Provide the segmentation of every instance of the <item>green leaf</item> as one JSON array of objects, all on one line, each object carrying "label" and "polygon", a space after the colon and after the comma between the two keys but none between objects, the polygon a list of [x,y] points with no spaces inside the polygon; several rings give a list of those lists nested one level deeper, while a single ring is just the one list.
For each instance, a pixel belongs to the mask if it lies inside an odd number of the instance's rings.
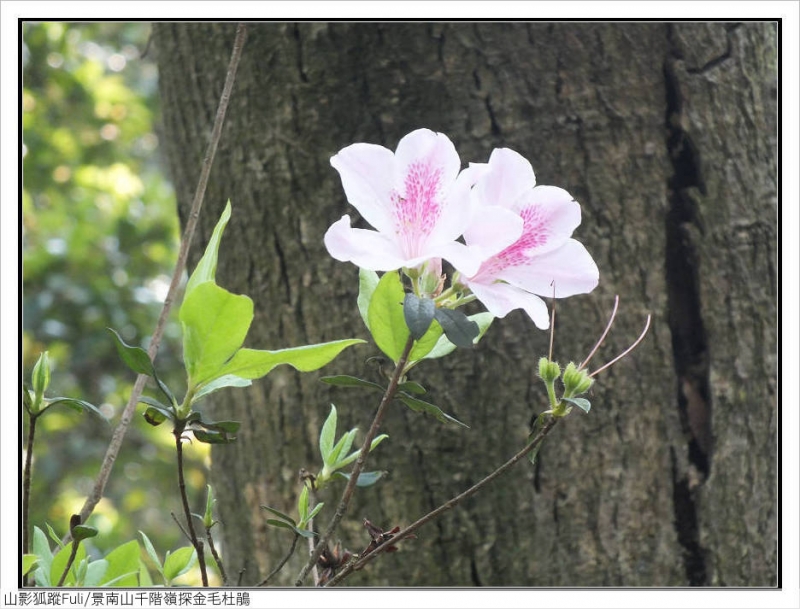
[{"label": "green leaf", "polygon": [[266,522],[268,525],[280,528],[284,528],[290,530],[295,531],[296,526],[288,523],[281,520],[271,519],[267,519]]},{"label": "green leaf", "polygon": [[241,348],[253,318],[253,302],[248,296],[236,295],[210,281],[199,284],[185,297],[179,315],[183,330],[184,362],[189,378],[189,386],[191,390],[226,374],[236,374],[233,370],[223,370],[224,366]]},{"label": "green leaf", "polygon": [[281,519],[295,526],[296,521],[288,515],[274,508],[268,506],[262,505],[260,507],[268,511],[277,516]]},{"label": "green leaf", "polygon": [[138,531],[142,537],[146,552],[149,556],[155,565],[159,573],[163,575],[163,569],[162,564],[151,542],[145,533],[141,531]]},{"label": "green leaf", "polygon": [[165,561],[163,574],[166,581],[170,583],[176,578],[188,572],[194,565],[197,560],[196,550],[190,546],[186,546],[180,548],[173,553],[166,557]]},{"label": "green leaf", "polygon": [[140,583],[142,575],[137,566],[137,571],[129,573],[122,574],[112,579],[101,585],[101,587],[145,587],[149,586],[152,587],[152,582],[149,578],[149,573],[147,576],[150,584],[144,583]]},{"label": "green leaf", "polygon": [[148,423],[153,426],[157,426],[163,423],[165,420],[174,418],[169,414],[160,408],[153,406],[149,406],[142,415]]},{"label": "green leaf", "polygon": [[192,433],[198,441],[209,444],[225,444],[234,442],[236,440],[236,436],[230,435],[225,431],[192,429]]},{"label": "green leaf", "polygon": [[[72,544],[76,541],[70,541],[55,554],[50,569],[50,580],[53,587],[57,584],[63,573],[67,564],[72,547]],[[76,556],[64,582],[65,586],[75,585],[76,581],[75,575],[77,566],[86,558],[86,550],[84,544],[79,544],[77,548]]]},{"label": "green leaf", "polygon": [[98,587],[101,579],[104,579],[106,572],[107,574],[109,563],[104,559],[100,559],[91,562],[86,565],[86,571],[84,577],[79,579],[79,581],[82,579],[81,585],[87,587]]},{"label": "green leaf", "polygon": [[215,379],[203,385],[201,389],[192,397],[192,404],[195,404],[208,395],[220,389],[227,387],[246,387],[252,385],[252,380],[243,378],[230,374]]},{"label": "green leaf", "polygon": [[144,561],[140,557],[139,564],[138,572],[139,580],[138,585],[141,587],[153,587],[153,583],[152,578],[148,569]]},{"label": "green leaf", "polygon": [[295,533],[305,538],[312,538],[316,536],[316,533],[313,532],[308,530],[297,527],[296,526],[293,530]]},{"label": "green leaf", "polygon": [[60,537],[49,523],[45,523],[48,532],[48,536],[55,542],[58,548],[63,548],[65,544],[62,542]]},{"label": "green leaf", "polygon": [[337,423],[337,414],[335,406],[332,403],[330,412],[321,430],[319,438],[319,445],[320,451],[324,464],[329,467],[332,463],[330,457],[334,446],[334,442]]},{"label": "green leaf", "polygon": [[[366,487],[375,484],[377,481],[388,473],[387,471],[372,471],[368,472],[361,472],[356,483],[356,486],[361,487]],[[335,475],[340,476],[349,481],[351,477],[351,474],[337,471]]]},{"label": "green leaf", "polygon": [[578,407],[587,413],[590,411],[591,404],[589,400],[584,398],[576,397],[568,398],[564,396],[563,400],[571,403]]},{"label": "green leaf", "polygon": [[324,501],[316,505],[311,511],[308,517],[309,522],[310,521],[320,512],[324,505]]},{"label": "green leaf", "polygon": [[326,376],[319,379],[322,382],[332,385],[346,387],[365,387],[377,390],[383,392],[385,388],[373,382],[365,380],[349,375],[337,375],[335,376]]},{"label": "green leaf", "polygon": [[22,557],[22,576],[26,575],[36,564],[40,560],[39,557],[34,554],[24,554]]},{"label": "green leaf", "polygon": [[358,309],[363,320],[369,330],[370,326],[368,319],[368,311],[371,300],[375,290],[379,282],[379,278],[376,272],[371,270],[359,269],[359,292],[357,302]]},{"label": "green leaf", "polygon": [[426,298],[420,298],[412,293],[407,293],[403,302],[403,308],[404,318],[412,337],[416,340],[421,339],[425,334],[434,318],[436,306],[433,300]]},{"label": "green leaf", "polygon": [[41,401],[42,397],[50,382],[50,373],[51,375],[48,353],[48,351],[44,351],[40,355],[32,371],[32,382],[34,393],[34,403],[38,405]]},{"label": "green leaf", "polygon": [[240,421],[208,421],[198,420],[194,423],[212,431],[231,433],[237,433],[241,425]]},{"label": "green leaf", "polygon": [[115,344],[120,357],[127,366],[135,373],[150,376],[154,376],[154,368],[151,360],[147,352],[141,348],[128,345],[114,329],[107,327],[106,329],[113,335]]},{"label": "green leaf", "polygon": [[395,397],[416,412],[423,412],[431,415],[441,422],[446,423],[455,423],[466,428],[470,428],[465,424],[443,412],[439,407],[411,396],[402,392]]},{"label": "green leaf", "polygon": [[299,496],[298,501],[298,511],[300,518],[301,523],[307,522],[308,518],[308,513],[309,497],[308,488],[304,486]]},{"label": "green leaf", "polygon": [[129,345],[125,342],[115,330],[109,327],[107,330],[112,333],[117,350],[122,360],[130,369],[138,374],[143,374],[153,378],[170,403],[176,403],[174,396],[169,389],[158,377],[148,353],[142,348]]},{"label": "green leaf", "polygon": [[[529,442],[533,440],[543,427],[549,416],[549,413],[541,413],[536,419],[529,435]],[[544,441],[542,441],[528,453],[528,459],[534,466],[536,463],[539,451]]]},{"label": "green leaf", "polygon": [[213,526],[214,522],[213,517],[213,506],[216,501],[213,496],[213,491],[211,485],[207,483],[207,498],[205,510],[202,520],[205,528],[209,529]]},{"label": "green leaf", "polygon": [[75,541],[81,541],[90,538],[94,537],[98,534],[98,530],[94,527],[86,525],[79,525],[72,527],[71,532],[72,536]]},{"label": "green leaf", "polygon": [[[336,463],[334,469],[340,469],[356,460],[362,449],[358,449]],[[370,448],[371,453],[381,442],[389,437],[387,434],[380,434],[371,441]]]},{"label": "green leaf", "polygon": [[302,372],[307,372],[319,369],[329,363],[346,348],[356,344],[361,344],[366,342],[360,339],[344,339],[331,342],[272,351],[248,349],[240,349],[236,354],[221,370],[220,374],[233,374],[246,379],[256,379],[264,376],[277,366],[282,365],[289,365]]},{"label": "green leaf", "polygon": [[477,323],[471,320],[461,311],[449,309],[436,309],[435,313],[437,321],[441,324],[445,334],[452,343],[459,347],[466,348],[470,348],[474,346],[474,339],[479,336],[480,331]]},{"label": "green leaf", "polygon": [[102,578],[97,584],[101,585],[113,585],[121,587],[135,587],[138,583],[137,573],[139,569],[140,546],[136,540],[132,540],[117,547],[106,555],[105,559],[108,563],[108,568]]},{"label": "green leaf", "polygon": [[357,432],[357,428],[355,428],[344,434],[333,448],[330,455],[329,462],[325,464],[334,470],[342,466],[339,463],[341,455],[348,455],[351,448]]},{"label": "green leaf", "polygon": [[37,586],[44,587],[49,587],[52,585],[49,578],[53,556],[48,543],[46,534],[38,527],[34,525],[32,547],[34,553],[38,559],[38,565],[34,575]]},{"label": "green leaf", "polygon": [[106,417],[93,405],[85,401],[72,398],[62,397],[57,397],[47,400],[49,408],[56,405],[64,405],[76,411],[81,412],[85,411],[95,415],[104,421],[107,421]]},{"label": "green leaf", "polygon": [[413,381],[407,381],[398,385],[398,390],[418,395],[422,395],[428,392],[422,385]]},{"label": "green leaf", "polygon": [[439,322],[434,319],[424,336],[415,342],[413,347],[409,355],[409,362],[417,361],[423,358],[437,345],[443,334],[442,327]]},{"label": "green leaf", "polygon": [[231,206],[229,199],[216,225],[203,256],[196,267],[189,279],[185,291],[185,298],[189,296],[196,286],[205,282],[215,281],[215,276],[218,259],[218,251],[222,235],[231,215]]},{"label": "green leaf", "polygon": [[[426,359],[433,359],[442,357],[449,354],[456,349],[456,345],[451,342],[445,335],[441,335],[433,349],[423,357]],[[477,322],[479,329],[479,333],[478,338],[474,339],[473,344],[477,344],[482,338],[495,318],[490,312],[483,312],[467,317],[471,320]]]},{"label": "green leaf", "polygon": [[395,363],[399,361],[410,333],[405,321],[402,304],[405,298],[405,294],[401,280],[397,271],[392,271],[384,274],[380,279],[371,299],[368,311],[368,325],[377,346]]}]

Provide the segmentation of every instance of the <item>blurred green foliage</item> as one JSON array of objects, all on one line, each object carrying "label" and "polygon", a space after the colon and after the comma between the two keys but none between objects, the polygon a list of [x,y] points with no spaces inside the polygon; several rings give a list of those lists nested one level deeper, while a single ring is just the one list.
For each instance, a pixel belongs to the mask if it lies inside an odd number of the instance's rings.
[{"label": "blurred green foliage", "polygon": [[[119,358],[107,326],[115,328],[128,343],[148,346],[177,257],[179,230],[173,190],[164,175],[157,132],[158,104],[156,66],[143,55],[151,27],[145,23],[26,23],[23,27],[23,254],[23,368],[26,381],[39,354],[48,349],[53,368],[51,394],[83,399],[100,407],[110,424],[65,409],[43,418],[37,429],[31,499],[31,523],[43,527],[47,521],[58,531],[66,531],[70,514],[78,512],[92,486],[114,428],[129,397],[134,378]],[[137,530],[145,530],[161,553],[186,543],[169,513],[180,513],[173,437],[166,428],[153,429],[141,418],[141,404],[125,439],[103,499],[88,522],[100,530],[92,545],[101,553],[137,537]],[[155,363],[161,377],[181,396],[185,389],[185,376],[180,363],[180,328],[173,312]],[[208,446],[195,443],[187,448],[187,481],[193,508],[202,513]]]}]

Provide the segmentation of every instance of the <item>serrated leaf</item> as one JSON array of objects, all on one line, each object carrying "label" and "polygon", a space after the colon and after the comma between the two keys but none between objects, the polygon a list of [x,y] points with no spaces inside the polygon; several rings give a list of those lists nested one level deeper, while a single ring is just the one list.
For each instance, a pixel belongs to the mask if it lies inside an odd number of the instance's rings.
[{"label": "serrated leaf", "polygon": [[426,298],[420,298],[412,293],[407,293],[403,302],[403,313],[406,324],[413,338],[417,340],[422,338],[429,328],[434,318],[436,306],[433,300]]},{"label": "serrated leaf", "polygon": [[232,293],[210,281],[196,285],[192,291],[185,296],[179,315],[183,331],[184,362],[189,378],[189,389],[199,388],[204,384],[227,374],[237,374],[232,370],[222,370],[223,366],[240,350],[253,319],[253,302],[249,297]]},{"label": "serrated leaf", "polygon": [[563,400],[571,403],[578,407],[582,410],[587,413],[590,411],[591,405],[590,401],[587,399],[578,397],[574,397],[570,398],[564,397]]},{"label": "serrated leaf", "polygon": [[140,546],[136,540],[132,540],[117,547],[106,555],[105,559],[108,563],[108,568],[98,584],[102,586],[116,586],[120,587],[131,586],[136,586],[138,582],[137,576],[137,572],[139,568]]},{"label": "serrated leaf", "polygon": [[337,414],[335,406],[331,404],[331,410],[322,427],[319,438],[319,445],[320,451],[324,464],[328,466],[332,464],[330,457],[334,446],[334,442],[337,423]]},{"label": "serrated leaf", "polygon": [[346,387],[364,387],[377,390],[382,392],[386,389],[379,384],[348,375],[338,375],[334,376],[326,376],[319,378],[320,381],[330,385]]},{"label": "serrated leaf", "polygon": [[138,531],[142,537],[146,552],[151,559],[155,565],[159,573],[163,575],[163,569],[162,564],[151,542],[147,536],[143,531]]},{"label": "serrated leaf", "polygon": [[405,298],[405,294],[401,280],[397,271],[392,271],[384,274],[380,279],[370,301],[368,312],[368,326],[376,344],[393,362],[397,363],[404,349],[410,333],[405,321],[402,304]]},{"label": "serrated leaf", "polygon": [[424,401],[415,398],[408,394],[400,393],[395,397],[416,412],[423,412],[431,415],[441,422],[446,423],[454,423],[469,429],[470,427],[444,412],[439,407]]},{"label": "serrated leaf", "polygon": [[263,377],[276,367],[280,365],[289,365],[302,372],[307,372],[316,370],[326,365],[347,348],[354,345],[366,343],[361,339],[345,339],[330,342],[272,351],[249,349],[240,349],[230,361],[219,371],[219,375],[233,374],[242,378],[255,379]]},{"label": "serrated leaf", "polygon": [[461,311],[449,309],[436,309],[435,315],[437,320],[441,325],[447,338],[454,344],[459,347],[466,348],[470,348],[474,346],[473,340],[479,336],[480,331],[477,323],[471,320]]},{"label": "serrated leaf", "polygon": [[198,285],[204,282],[215,281],[215,275],[218,259],[218,251],[222,235],[231,215],[231,206],[229,199],[216,225],[203,256],[188,280],[184,296],[188,296],[194,289]]},{"label": "serrated leaf", "polygon": [[[388,473],[387,471],[372,471],[368,472],[361,472],[356,483],[356,486],[361,487],[366,487],[375,484],[377,481]],[[351,474],[342,472],[336,472],[336,475],[341,477],[349,481],[351,477]]]},{"label": "serrated leaf", "polygon": [[272,513],[282,519],[295,526],[296,521],[288,515],[274,508],[268,506],[262,505],[260,507]]},{"label": "serrated leaf", "polygon": [[228,374],[215,379],[203,385],[201,389],[192,397],[192,404],[196,403],[210,394],[221,389],[228,387],[246,387],[252,385],[252,380],[242,378],[232,374]]},{"label": "serrated leaf", "polygon": [[[456,349],[456,345],[451,342],[445,335],[441,335],[433,349],[422,357],[425,359],[433,359],[442,357],[447,355]],[[477,322],[479,329],[479,335],[474,339],[473,344],[477,344],[483,337],[495,318],[494,315],[488,312],[484,312],[468,316],[468,319]]]},{"label": "serrated leaf", "polygon": [[165,559],[163,575],[165,579],[168,583],[180,576],[188,572],[194,565],[197,560],[196,552],[194,548],[189,546],[185,546],[180,548],[170,555]]},{"label": "serrated leaf", "polygon": [[370,327],[368,319],[368,311],[370,302],[373,294],[379,282],[379,278],[376,272],[371,270],[359,269],[359,292],[357,300],[357,305],[362,318],[369,331]]}]

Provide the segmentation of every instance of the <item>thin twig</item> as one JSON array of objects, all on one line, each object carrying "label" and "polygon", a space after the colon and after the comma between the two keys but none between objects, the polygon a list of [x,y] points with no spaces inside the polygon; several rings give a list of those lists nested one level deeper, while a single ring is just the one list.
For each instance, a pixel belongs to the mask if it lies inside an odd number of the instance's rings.
[{"label": "thin twig", "polygon": [[624,357],[634,349],[644,338],[649,328],[651,320],[651,315],[648,314],[645,326],[640,335],[632,345],[619,355],[593,372],[589,374],[589,377],[593,377],[602,371],[606,369]]},{"label": "thin twig", "polygon": [[220,572],[222,578],[223,584],[227,584],[227,575],[224,568],[221,558],[219,556],[214,544],[212,535],[211,534],[211,527],[206,527],[206,535],[210,551],[215,560]]},{"label": "thin twig", "polygon": [[[316,504],[316,499],[314,490],[309,488],[308,495],[309,500],[308,507],[309,514],[311,513]],[[312,568],[312,577],[315,587],[319,586],[320,579],[318,566],[315,562]],[[309,550],[309,555],[314,554],[315,545],[313,536],[307,538]],[[313,518],[308,520],[308,530],[314,532],[314,525]]]},{"label": "thin twig", "polygon": [[[155,358],[164,330],[187,260],[189,248],[193,238],[203,201],[210,172],[221,135],[224,120],[246,36],[246,26],[239,23],[237,30],[223,90],[217,110],[209,144],[205,154],[192,205],[183,236],[176,265],[164,304],[151,339],[148,354],[151,360]],[[85,522],[103,496],[105,487],[148,377],[144,375],[138,375],[129,400],[121,416],[105,455],[95,484],[80,513],[81,521]]]},{"label": "thin twig", "polygon": [[[32,473],[32,457],[35,435],[35,430],[38,414],[29,414],[29,431],[27,439],[23,481],[23,553],[28,554],[30,550],[29,513],[31,481]],[[30,574],[26,574],[23,579],[23,586],[28,586],[30,582]]]},{"label": "thin twig", "polygon": [[[266,586],[269,581],[273,576],[279,572],[288,561],[293,554],[295,550],[298,540],[300,536],[296,533],[295,534],[289,551],[281,561],[270,573],[262,582],[258,584],[258,587]],[[240,578],[240,584],[241,582],[241,576]]]},{"label": "thin twig", "polygon": [[580,365],[578,369],[584,369],[590,360],[603,342],[605,338],[612,326],[616,315],[619,303],[619,296],[615,294],[615,303],[610,318],[603,333],[590,352]]},{"label": "thin twig", "polygon": [[187,540],[191,542],[192,540],[190,535],[183,526],[181,522],[178,519],[174,512],[171,511],[170,514],[174,521],[183,533]]},{"label": "thin twig", "polygon": [[65,581],[69,571],[73,564],[77,554],[78,548],[80,541],[73,540],[69,557],[64,570],[56,586],[57,587],[62,587]]},{"label": "thin twig", "polygon": [[182,427],[176,427],[174,433],[176,440],[177,464],[178,469],[179,489],[191,543],[196,551],[200,569],[203,587],[208,587],[208,579],[205,561],[204,546],[203,542],[197,538],[193,523],[187,495],[183,467],[182,435],[183,431]]},{"label": "thin twig", "polygon": [[541,443],[546,436],[558,422],[558,418],[551,417],[530,443],[501,466],[483,479],[465,491],[433,510],[393,536],[390,541],[379,546],[371,552],[348,564],[334,577],[325,586],[334,586],[347,576],[353,571],[360,569],[382,552],[413,533],[423,525],[459,504],[463,500],[473,495],[483,487],[504,473]]},{"label": "thin twig", "polygon": [[399,383],[405,371],[405,366],[414,343],[413,337],[409,336],[386,391],[381,401],[369,430],[366,435],[359,455],[351,472],[348,482],[336,511],[328,527],[305,565],[298,576],[295,585],[300,586],[310,570],[316,563],[346,511],[356,486],[357,481],[370,451],[370,446],[378,431],[388,405],[394,398]]}]

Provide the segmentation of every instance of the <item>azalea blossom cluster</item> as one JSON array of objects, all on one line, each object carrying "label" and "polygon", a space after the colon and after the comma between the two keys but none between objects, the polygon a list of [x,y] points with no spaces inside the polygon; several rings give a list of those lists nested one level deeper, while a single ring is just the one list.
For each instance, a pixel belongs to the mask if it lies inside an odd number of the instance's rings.
[{"label": "azalea blossom cluster", "polygon": [[459,156],[448,136],[422,128],[402,137],[395,152],[375,144],[357,143],[346,147],[330,159],[332,166],[339,172],[347,199],[375,230],[353,228],[348,214],[330,226],[323,239],[328,251],[336,260],[352,262],[361,268],[374,271],[404,270],[411,277],[435,277],[437,287],[444,259],[457,271],[452,278],[450,292],[459,294],[458,305],[476,298],[496,317],[503,317],[512,310],[522,308],[541,330],[549,327],[548,309],[541,296],[565,297],[592,291],[599,282],[598,268],[585,247],[571,236],[582,220],[580,206],[566,190],[552,186],[537,186],[532,166],[523,156],[507,148],[494,149],[487,163],[471,163],[462,171]]}]

